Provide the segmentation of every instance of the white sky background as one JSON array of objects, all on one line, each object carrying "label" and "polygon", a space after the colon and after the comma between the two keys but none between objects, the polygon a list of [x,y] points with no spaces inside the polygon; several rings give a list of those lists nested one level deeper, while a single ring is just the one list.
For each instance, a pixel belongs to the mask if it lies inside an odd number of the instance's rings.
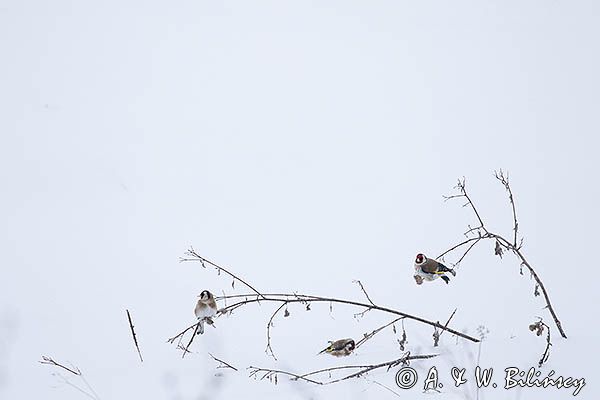
[{"label": "white sky background", "polygon": [[[0,398],[83,399],[83,395],[51,375],[54,369],[36,363],[44,354],[79,366],[102,400],[122,398],[190,399],[267,398],[395,398],[372,379],[395,389],[393,372],[371,374],[368,378],[324,388],[281,380],[279,386],[247,379],[247,365],[268,366],[302,372],[342,363],[382,362],[398,356],[392,332],[381,334],[345,361],[313,356],[331,339],[361,335],[390,319],[374,313],[357,322],[350,307],[314,306],[310,314],[292,305],[290,319],[276,318],[272,341],[279,363],[264,355],[265,325],[275,305],[248,308],[220,321],[192,346],[196,353],[184,359],[165,340],[192,321],[195,299],[202,289],[231,292],[230,280],[177,259],[190,244],[206,257],[232,269],[263,291],[293,291],[364,300],[353,279],[361,279],[375,302],[442,322],[458,307],[452,326],[473,334],[480,324],[491,330],[482,347],[481,364],[501,371],[508,366],[535,367],[545,344],[526,329],[538,314],[553,326],[540,298],[533,299],[533,281],[518,274],[518,263],[513,257],[494,258],[492,243],[483,244],[464,261],[451,284],[414,285],[412,264],[417,251],[434,256],[458,241],[473,217],[459,202],[442,202],[459,177],[466,176],[468,187],[490,228],[510,235],[511,216],[506,194],[491,174],[498,167],[510,171],[526,253],[546,285],[569,339],[560,340],[556,331],[550,359],[542,372],[587,379],[587,385],[577,398],[597,398],[597,276],[594,263],[598,222],[598,112],[600,104],[600,3],[592,1],[448,2],[265,1],[193,2],[45,2],[0,0],[0,244]],[[436,364],[447,384],[439,398],[474,398],[474,391],[452,391],[448,375],[451,364],[474,367],[468,356],[478,348],[444,333],[441,348],[432,348],[431,329],[405,323],[412,353],[442,353],[435,361],[412,364],[423,369]],[[570,398],[572,390],[513,390],[483,389],[481,398]],[[208,351],[242,369],[217,379]],[[145,362],[140,365],[129,332],[124,308],[132,312]]]}]

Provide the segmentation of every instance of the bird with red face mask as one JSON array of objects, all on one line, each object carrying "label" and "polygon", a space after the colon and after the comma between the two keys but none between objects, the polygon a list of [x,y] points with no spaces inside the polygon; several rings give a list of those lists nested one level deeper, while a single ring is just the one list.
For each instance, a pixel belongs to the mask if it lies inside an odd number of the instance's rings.
[{"label": "bird with red face mask", "polygon": [[418,285],[422,284],[425,281],[433,281],[439,277],[448,284],[450,280],[445,274],[447,272],[451,273],[453,276],[457,276],[454,270],[447,267],[441,263],[433,259],[429,259],[423,254],[419,253],[416,257],[414,265],[415,271],[415,280]]}]

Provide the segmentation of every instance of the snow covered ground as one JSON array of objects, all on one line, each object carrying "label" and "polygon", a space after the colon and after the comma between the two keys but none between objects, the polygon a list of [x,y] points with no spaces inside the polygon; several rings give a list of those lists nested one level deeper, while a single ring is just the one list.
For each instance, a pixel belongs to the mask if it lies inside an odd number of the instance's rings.
[{"label": "snow covered ground", "polygon": [[[72,384],[91,392],[80,378],[38,362],[45,355],[80,368],[98,398],[215,399],[247,398],[352,399],[397,397],[455,399],[572,399],[573,389],[503,388],[505,368],[535,368],[546,343],[527,329],[540,316],[553,330],[550,357],[540,374],[586,379],[578,399],[598,399],[600,391],[595,373],[599,353],[595,265],[598,222],[598,138],[600,5],[596,2],[528,1],[497,4],[476,2],[296,2],[262,1],[90,2],[6,0],[0,3],[0,244],[0,399],[86,399]],[[412,354],[439,354],[434,359],[413,362],[420,383],[405,391],[394,384],[395,369],[324,387],[278,378],[278,384],[248,378],[248,365],[301,373],[337,365],[378,363],[400,357],[397,336],[387,329],[344,360],[317,354],[331,338],[359,337],[392,319],[374,311],[357,320],[355,308],[339,305],[289,306],[290,317],[275,317],[271,341],[278,361],[265,354],[266,324],[277,305],[264,304],[242,308],[195,341],[187,358],[165,340],[193,322],[196,297],[205,287],[216,293],[245,293],[243,286],[196,264],[177,262],[190,245],[205,257],[231,269],[263,292],[295,292],[366,301],[354,280],[360,279],[375,303],[443,323],[456,308],[451,327],[477,336],[480,325],[489,331],[480,346],[445,333],[434,348],[431,328],[406,320],[407,346]],[[415,253],[437,254],[463,239],[462,233],[477,221],[459,200],[442,201],[462,176],[489,229],[511,236],[512,215],[504,188],[492,176],[498,167],[509,171],[526,255],[545,284],[569,339],[560,339],[541,298],[533,296],[534,283],[513,256],[495,257],[492,242],[481,244],[462,262],[449,286],[439,281],[417,286],[412,277]],[[475,389],[473,373],[478,359],[482,368],[493,368],[496,388]],[[444,387],[423,394],[423,380],[434,365]],[[131,311],[144,361],[139,363],[124,309]],[[465,368],[468,382],[455,389],[450,373],[453,367]],[[240,369],[217,369],[208,352]]]}]

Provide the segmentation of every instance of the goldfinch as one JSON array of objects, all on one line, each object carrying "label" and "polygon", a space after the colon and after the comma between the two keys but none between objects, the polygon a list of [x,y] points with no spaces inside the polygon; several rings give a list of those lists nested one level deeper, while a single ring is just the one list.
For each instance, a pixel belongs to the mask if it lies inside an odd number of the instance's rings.
[{"label": "goldfinch", "polygon": [[217,306],[213,295],[207,290],[203,290],[199,296],[199,299],[194,309],[195,315],[199,321],[198,334],[204,334],[204,321],[210,325],[214,324],[213,323],[212,317],[216,314],[217,310]]},{"label": "goldfinch", "polygon": [[456,272],[437,261],[432,259],[428,259],[424,254],[419,253],[416,257],[414,265],[415,271],[415,277],[416,283],[420,285],[425,281],[432,281],[440,277],[448,284],[450,280],[444,273],[449,272],[455,277]]},{"label": "goldfinch", "polygon": [[352,353],[355,348],[355,343],[353,339],[347,338],[349,339],[341,339],[330,343],[328,347],[324,349],[317,354],[327,353],[337,357],[346,356]]}]

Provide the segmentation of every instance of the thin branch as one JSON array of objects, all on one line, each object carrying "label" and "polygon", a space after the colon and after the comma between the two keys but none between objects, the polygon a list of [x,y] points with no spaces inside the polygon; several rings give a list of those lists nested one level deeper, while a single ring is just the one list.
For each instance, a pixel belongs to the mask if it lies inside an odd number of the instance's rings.
[{"label": "thin branch", "polygon": [[480,225],[476,228],[471,229],[471,231],[480,228],[487,233],[487,230],[483,221],[478,211],[466,190],[466,180],[463,176],[462,180],[459,179],[457,184],[455,187],[459,192],[458,194],[450,196],[444,196],[445,200],[448,200],[456,198],[464,198],[468,201],[464,206],[470,206],[477,218]]},{"label": "thin branch", "polygon": [[182,358],[184,358],[187,353],[190,353],[189,349],[195,338],[199,328],[201,321],[200,321],[195,324],[195,328],[193,333],[189,341],[185,347],[183,349]]},{"label": "thin branch", "polygon": [[[434,327],[434,332],[432,336],[433,336],[433,342],[434,340],[433,346],[436,347],[439,345],[439,340],[441,336],[441,335],[444,331],[443,330],[440,332],[437,327],[435,329]],[[447,326],[453,317],[456,311],[456,309],[455,309],[452,314],[451,314],[444,327],[448,327]]]},{"label": "thin branch", "polygon": [[273,320],[277,313],[283,309],[288,304],[287,302],[283,302],[275,311],[271,316],[267,324],[267,343],[266,347],[265,352],[266,353],[270,355],[276,360],[278,359],[276,357],[271,346],[271,339],[270,330],[273,324]]},{"label": "thin branch", "polygon": [[[457,310],[456,307],[448,319],[445,325],[443,326],[446,328],[454,316]],[[444,330],[440,333],[440,337],[442,333],[443,335]]]},{"label": "thin branch", "polygon": [[295,303],[318,302],[325,302],[345,304],[353,306],[368,308],[382,312],[400,316],[409,319],[441,329],[473,342],[479,342],[479,340],[466,334],[457,331],[448,327],[442,326],[439,322],[435,322],[413,315],[385,307],[358,302],[349,300],[309,295],[293,294],[264,294],[263,299],[249,299],[249,294],[244,295],[237,295],[227,296],[228,299],[241,298],[245,299],[219,310],[217,316],[228,313],[230,308],[236,308],[254,303],[263,302]]},{"label": "thin branch", "polygon": [[229,368],[237,371],[239,370],[230,364],[222,360],[217,358],[210,353],[208,353],[211,358],[216,361],[220,363],[216,368],[218,369],[221,368]]},{"label": "thin branch", "polygon": [[478,242],[481,238],[479,237],[473,237],[475,238],[470,238],[456,245],[455,245],[442,253],[438,256],[437,255],[436,259],[440,259],[446,255],[447,254],[461,247],[474,241]]},{"label": "thin branch", "polygon": [[529,326],[529,330],[533,332],[538,336],[542,336],[545,329],[547,332],[546,341],[546,345],[543,353],[538,363],[538,367],[540,367],[549,359],[549,354],[550,346],[552,346],[550,329],[547,324],[543,322],[542,318],[538,317],[540,319]]},{"label": "thin branch", "polygon": [[495,173],[496,177],[503,185],[509,194],[509,200],[511,205],[513,218],[513,239],[511,242],[498,234],[490,232],[484,224],[480,215],[466,189],[465,180],[459,180],[458,185],[454,188],[458,189],[459,193],[451,196],[445,196],[445,200],[456,198],[465,198],[467,201],[466,206],[470,206],[480,224],[480,231],[478,237],[471,237],[441,253],[438,259],[470,243],[470,245],[455,265],[461,262],[475,245],[479,243],[484,239],[491,239],[496,241],[495,254],[501,256],[503,252],[502,248],[515,254],[521,262],[521,264],[527,267],[536,283],[542,291],[546,305],[555,323],[558,330],[563,338],[567,338],[560,321],[552,305],[547,291],[539,276],[525,257],[521,251],[522,240],[518,242],[518,224],[514,199],[508,178],[508,174],[501,171]]},{"label": "thin branch", "polygon": [[[417,355],[413,356],[408,352],[400,358],[382,363],[369,365],[350,365],[327,368],[307,373],[302,375],[286,371],[255,367],[249,367],[251,370],[250,376],[257,376],[260,372],[264,375],[259,379],[270,378],[279,374],[289,376],[294,380],[303,380],[318,385],[327,385],[336,383],[350,379],[360,377],[374,370],[386,367],[388,371],[392,368],[401,364],[408,365],[411,360],[428,359],[438,356],[436,354],[428,355]],[[347,369],[356,369],[357,371],[337,379],[325,381],[307,378],[311,376]]]},{"label": "thin branch", "polygon": [[[448,327],[448,322],[445,327],[438,322],[434,322],[426,319],[399,311],[384,307],[342,299],[331,298],[299,294],[295,293],[291,294],[264,294],[261,298],[252,294],[244,294],[225,296],[218,299],[222,300],[229,299],[244,299],[218,310],[215,318],[229,314],[232,310],[255,303],[259,303],[264,301],[269,302],[281,303],[271,316],[267,324],[267,343],[265,352],[277,360],[271,345],[271,329],[273,320],[278,313],[289,304],[296,303],[307,304],[307,308],[311,302],[326,302],[330,304],[335,303],[345,304],[351,306],[364,307],[367,311],[371,309],[390,314],[396,315],[400,317],[367,335],[367,340],[384,328],[401,319],[409,319],[432,326],[443,331],[447,331],[459,337],[475,342],[479,342],[479,340],[471,336]],[[197,321],[166,341],[172,344],[177,340],[177,348],[183,350],[182,359],[189,352],[189,348],[195,338],[198,327]],[[181,344],[186,334],[193,329],[195,330],[186,346]],[[364,343],[365,339],[358,343]]]},{"label": "thin branch", "polygon": [[517,248],[518,223],[517,219],[516,210],[515,204],[511,188],[509,182],[509,178],[508,171],[505,175],[501,168],[500,170],[494,172],[495,176],[503,185],[507,191],[509,195],[509,200],[512,208],[513,222],[513,230],[514,234],[513,243],[513,247]]},{"label": "thin branch", "polygon": [[399,317],[367,334],[367,333],[364,334],[362,339],[356,343],[355,348],[356,349],[369,340],[378,333],[393,324],[400,320],[402,320],[406,317]]},{"label": "thin branch", "polygon": [[81,374],[80,377],[81,379],[90,391],[94,396],[96,400],[99,400],[100,398],[93,388],[88,382],[83,374]]},{"label": "thin branch", "polygon": [[167,342],[172,344],[175,340],[179,339],[178,344],[178,345],[181,344],[181,341],[186,333],[190,330],[193,329],[198,326],[198,322],[194,322],[193,324],[189,326],[179,333],[172,337],[167,340]]},{"label": "thin branch", "polygon": [[129,310],[126,309],[126,311],[130,327],[135,346],[136,348],[141,362],[143,362],[143,360],[140,349],[138,344],[137,339],[132,320]]},{"label": "thin branch", "polygon": [[177,349],[183,351],[185,353],[192,353],[191,351],[186,348],[186,347],[181,344],[178,344],[177,347]]},{"label": "thin branch", "polygon": [[48,365],[52,365],[63,369],[75,375],[81,376],[82,374],[79,368],[72,369],[65,366],[64,365],[57,362],[51,358],[46,356],[42,356],[42,361],[39,361],[39,363]]},{"label": "thin branch", "polygon": [[563,329],[560,321],[553,307],[552,307],[548,293],[543,283],[533,268],[525,258],[519,249],[513,248],[514,253],[519,257],[523,265],[527,267],[534,279],[541,289],[545,299],[547,307],[552,316],[557,327],[560,333],[563,338],[567,338],[566,334]]},{"label": "thin branch", "polygon": [[401,397],[401,395],[387,386],[380,383],[376,381],[372,380],[371,381],[371,382],[383,388],[392,393],[398,397]]},{"label": "thin branch", "polygon": [[544,323],[542,321],[542,323],[547,329],[546,346],[544,352],[541,357],[539,361],[538,366],[540,367],[548,360],[549,356],[550,345],[551,346],[552,346],[551,339],[551,335],[549,327]]},{"label": "thin branch", "polygon": [[88,392],[80,387],[71,382],[61,374],[58,373],[52,374],[59,377],[63,380],[63,382],[77,390],[88,397],[95,400],[100,400],[99,396],[85,378],[83,374],[80,369],[72,365],[70,368],[62,364],[57,362],[50,357],[42,356],[41,364],[50,365],[65,370],[74,375],[78,376],[89,390]]},{"label": "thin branch", "polygon": [[459,265],[462,261],[467,255],[479,242],[483,237],[478,237],[467,249],[463,254],[458,260],[457,262],[453,264],[455,266]]},{"label": "thin branch", "polygon": [[259,368],[259,367],[250,366],[247,369],[251,370],[249,376],[250,377],[257,377],[257,373],[264,373],[260,380],[262,380],[266,378],[270,379],[272,376],[276,376],[278,374],[289,376],[296,380],[301,380],[318,385],[323,385],[323,383],[318,381],[312,380],[290,372],[280,370],[268,369]]},{"label": "thin branch", "polygon": [[374,306],[375,305],[369,296],[364,287],[361,281],[360,280],[356,280],[352,282],[359,284],[361,290],[365,295],[370,304]]},{"label": "thin branch", "polygon": [[98,400],[98,397],[91,394],[87,392],[78,386],[71,382],[66,378],[59,373],[57,373],[52,375],[60,377],[63,381],[66,384],[70,386],[78,391],[84,395],[94,400]]},{"label": "thin branch", "polygon": [[192,258],[180,257],[180,262],[196,261],[200,262],[204,268],[206,263],[212,266],[220,273],[221,271],[243,284],[258,295],[262,297],[261,293],[251,285],[244,280],[237,276],[232,273],[226,269],[207,259],[201,256],[191,247],[183,254]]},{"label": "thin branch", "polygon": [[364,317],[365,314],[372,310],[372,309],[370,306],[362,311],[354,314],[353,317],[358,320],[360,318]]}]

